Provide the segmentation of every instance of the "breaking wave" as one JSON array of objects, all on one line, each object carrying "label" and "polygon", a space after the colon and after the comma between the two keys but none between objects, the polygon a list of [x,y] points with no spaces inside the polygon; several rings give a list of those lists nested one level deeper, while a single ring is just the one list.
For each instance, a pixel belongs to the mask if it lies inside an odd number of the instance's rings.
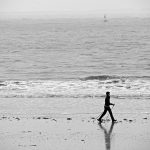
[{"label": "breaking wave", "polygon": [[123,79],[121,80],[126,79],[150,79],[150,76],[119,76],[113,75],[115,76],[104,75],[100,75],[102,76],[90,76],[80,79],[82,80],[86,80],[84,81],[89,80],[103,80],[116,79]]},{"label": "breaking wave", "polygon": [[112,96],[120,98],[125,97],[133,97],[137,98],[141,97],[150,98],[150,77],[132,77],[126,76],[128,77],[118,76],[110,76],[104,75],[102,76],[90,76],[79,80],[65,81],[40,80],[26,81],[15,81],[11,80],[7,81],[1,81],[0,84],[0,97],[9,98],[15,97],[30,98],[30,97],[35,98],[39,98],[60,97],[70,97],[75,98],[84,97],[82,98],[91,97],[102,97],[104,96],[106,91],[110,91]]}]

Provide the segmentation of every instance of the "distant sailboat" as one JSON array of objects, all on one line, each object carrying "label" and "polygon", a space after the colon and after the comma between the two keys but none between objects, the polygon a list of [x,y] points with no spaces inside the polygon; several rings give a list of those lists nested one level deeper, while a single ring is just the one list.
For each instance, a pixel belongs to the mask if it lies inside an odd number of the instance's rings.
[{"label": "distant sailboat", "polygon": [[104,15],[104,22],[107,22],[108,21],[106,15]]}]

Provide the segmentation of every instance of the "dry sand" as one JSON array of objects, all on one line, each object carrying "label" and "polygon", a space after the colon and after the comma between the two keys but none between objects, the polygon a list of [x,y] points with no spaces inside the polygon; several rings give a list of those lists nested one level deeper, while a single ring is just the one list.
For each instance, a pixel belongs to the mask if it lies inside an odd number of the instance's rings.
[{"label": "dry sand", "polygon": [[[58,114],[60,113],[50,114],[45,112],[39,111],[35,110],[31,112],[31,107],[27,107],[31,101],[27,105],[19,107],[18,104],[21,99],[13,99],[13,101],[11,104],[12,99],[1,99],[0,128],[0,150],[50,150],[114,150],[148,150],[150,147],[150,115],[148,112],[142,113],[118,113],[118,114],[114,112],[116,119],[117,117],[118,122],[114,124],[108,119],[100,125],[95,118],[96,118],[97,114],[66,114]],[[23,98],[21,103],[19,104],[23,104],[25,100]],[[32,102],[37,102],[37,99],[33,99]],[[22,109],[17,111],[17,106]],[[57,103],[60,100],[56,100]],[[13,104],[14,101],[17,104]]]}]

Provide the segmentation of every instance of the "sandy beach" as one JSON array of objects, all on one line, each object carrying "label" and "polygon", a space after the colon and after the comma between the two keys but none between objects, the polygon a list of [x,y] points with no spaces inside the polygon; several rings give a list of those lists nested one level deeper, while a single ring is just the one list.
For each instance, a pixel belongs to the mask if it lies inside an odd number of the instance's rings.
[{"label": "sandy beach", "polygon": [[[69,99],[71,98],[63,99],[54,98],[48,99],[34,99],[8,98],[4,98],[0,100],[0,149],[7,150],[23,150],[25,149],[30,150],[34,149],[39,150],[92,150],[90,149],[97,150],[141,150],[148,150],[150,146],[150,129],[149,131],[150,122],[149,103],[145,103],[144,100],[132,100],[132,105],[129,102],[129,100],[122,100],[122,103],[119,103],[119,100],[115,99],[111,101],[115,101],[116,105],[113,109],[114,115],[119,122],[112,124],[109,117],[105,116],[105,121],[99,125],[96,118],[103,109],[103,103],[102,99],[98,99],[92,98],[88,99]],[[131,106],[136,102],[137,102],[134,108]],[[126,102],[129,105],[125,105]]]}]

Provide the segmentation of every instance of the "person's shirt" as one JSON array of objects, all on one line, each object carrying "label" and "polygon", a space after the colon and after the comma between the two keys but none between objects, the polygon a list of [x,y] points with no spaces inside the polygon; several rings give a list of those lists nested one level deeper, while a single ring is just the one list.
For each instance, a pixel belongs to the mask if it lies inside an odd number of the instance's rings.
[{"label": "person's shirt", "polygon": [[105,106],[107,106],[111,105],[110,100],[110,96],[106,96],[105,101]]}]

